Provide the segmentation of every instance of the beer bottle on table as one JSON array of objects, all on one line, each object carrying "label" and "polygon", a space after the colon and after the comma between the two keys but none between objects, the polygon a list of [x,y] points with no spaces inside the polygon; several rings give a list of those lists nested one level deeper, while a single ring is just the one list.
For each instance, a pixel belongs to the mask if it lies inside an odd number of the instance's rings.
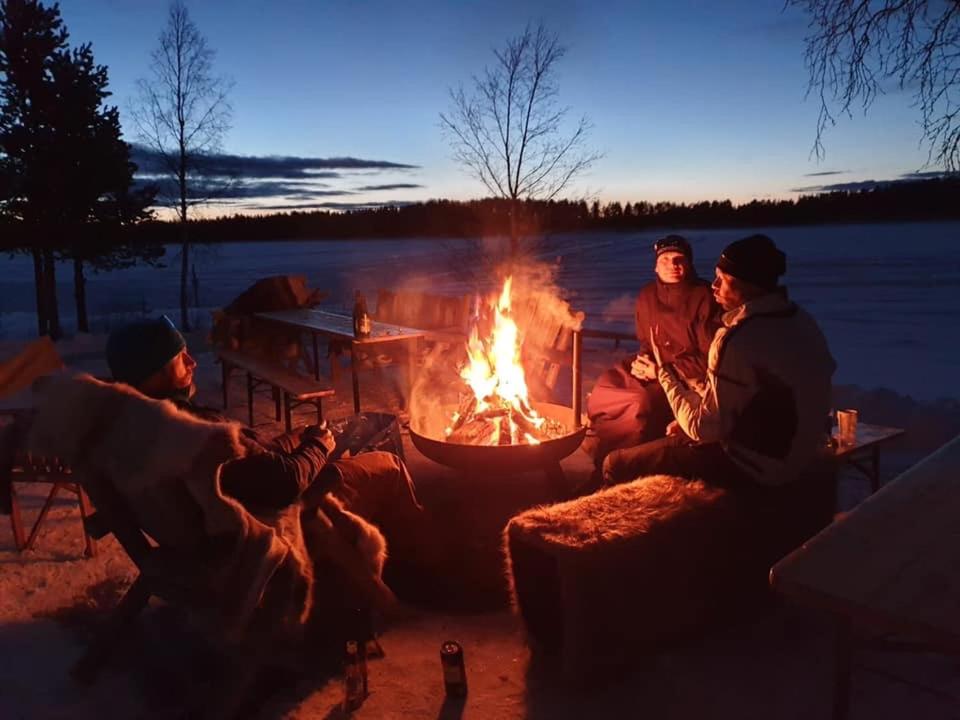
[{"label": "beer bottle on table", "polygon": [[365,297],[360,291],[356,291],[353,312],[353,328],[354,336],[359,339],[369,337],[372,327],[372,322],[368,312]]}]

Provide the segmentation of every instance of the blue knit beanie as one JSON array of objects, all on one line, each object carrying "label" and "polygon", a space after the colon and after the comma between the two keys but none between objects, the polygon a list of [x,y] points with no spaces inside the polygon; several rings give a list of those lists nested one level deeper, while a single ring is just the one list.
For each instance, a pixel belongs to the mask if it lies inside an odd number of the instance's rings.
[{"label": "blue knit beanie", "polygon": [[140,321],[122,327],[112,331],[107,341],[106,352],[108,365],[115,380],[137,386],[162,368],[187,346],[184,339],[167,315],[158,318]]}]

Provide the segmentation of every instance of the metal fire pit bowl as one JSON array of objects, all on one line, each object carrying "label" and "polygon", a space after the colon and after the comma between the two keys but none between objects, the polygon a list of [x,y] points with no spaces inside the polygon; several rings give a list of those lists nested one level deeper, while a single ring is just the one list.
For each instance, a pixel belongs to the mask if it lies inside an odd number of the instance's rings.
[{"label": "metal fire pit bowl", "polygon": [[[477,472],[516,473],[545,469],[558,464],[561,460],[574,452],[581,444],[586,432],[586,427],[581,427],[560,437],[544,441],[538,445],[512,445],[492,446],[451,443],[421,435],[410,425],[410,435],[414,445],[423,455],[438,463],[454,468]],[[533,408],[542,416],[554,419],[569,428],[574,428],[574,411],[569,407],[550,403],[532,402]],[[442,408],[449,418],[458,409],[454,406]]]}]

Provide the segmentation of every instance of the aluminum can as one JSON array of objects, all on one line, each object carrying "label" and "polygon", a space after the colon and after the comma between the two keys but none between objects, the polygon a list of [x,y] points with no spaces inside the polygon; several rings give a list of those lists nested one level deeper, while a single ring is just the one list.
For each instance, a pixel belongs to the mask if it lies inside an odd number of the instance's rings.
[{"label": "aluminum can", "polygon": [[445,691],[448,696],[461,697],[467,695],[467,681],[466,677],[463,650],[460,644],[455,641],[449,640],[442,643],[440,653]]}]

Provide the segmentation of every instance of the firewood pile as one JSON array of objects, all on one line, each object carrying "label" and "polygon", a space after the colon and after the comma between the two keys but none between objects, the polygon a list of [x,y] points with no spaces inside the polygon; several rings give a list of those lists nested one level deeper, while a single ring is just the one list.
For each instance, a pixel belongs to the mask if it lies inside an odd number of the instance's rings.
[{"label": "firewood pile", "polygon": [[447,434],[446,441],[451,443],[488,446],[505,445],[536,444],[563,436],[569,431],[565,426],[553,419],[541,417],[524,401],[520,400],[516,406],[497,397],[486,397],[480,411],[481,404],[474,395],[463,397]]}]

